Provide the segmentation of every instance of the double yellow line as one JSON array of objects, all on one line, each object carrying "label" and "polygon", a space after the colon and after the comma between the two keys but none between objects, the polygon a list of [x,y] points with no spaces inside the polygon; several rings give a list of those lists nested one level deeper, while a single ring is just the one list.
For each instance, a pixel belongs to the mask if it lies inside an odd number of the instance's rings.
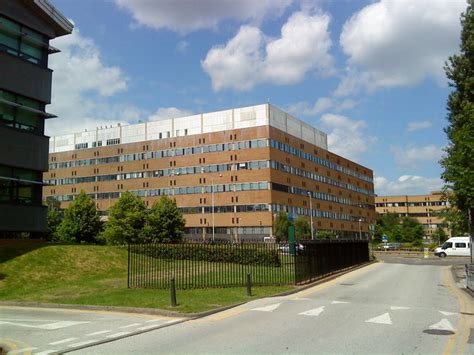
[{"label": "double yellow line", "polygon": [[464,354],[464,350],[469,338],[471,328],[474,324],[473,306],[472,301],[466,293],[460,290],[455,284],[449,267],[446,267],[443,274],[443,279],[444,283],[451,292],[451,293],[455,295],[458,300],[460,308],[460,317],[456,327],[456,332],[449,338],[444,351],[444,354]]}]

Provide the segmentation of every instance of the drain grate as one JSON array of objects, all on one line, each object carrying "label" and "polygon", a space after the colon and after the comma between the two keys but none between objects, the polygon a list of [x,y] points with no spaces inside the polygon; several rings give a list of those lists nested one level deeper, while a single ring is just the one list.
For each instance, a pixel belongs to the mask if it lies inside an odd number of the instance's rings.
[{"label": "drain grate", "polygon": [[432,335],[450,335],[455,334],[454,332],[449,330],[435,329],[427,329],[423,331],[424,333]]},{"label": "drain grate", "polygon": [[344,286],[352,286],[356,284],[348,283],[342,283],[339,285]]}]

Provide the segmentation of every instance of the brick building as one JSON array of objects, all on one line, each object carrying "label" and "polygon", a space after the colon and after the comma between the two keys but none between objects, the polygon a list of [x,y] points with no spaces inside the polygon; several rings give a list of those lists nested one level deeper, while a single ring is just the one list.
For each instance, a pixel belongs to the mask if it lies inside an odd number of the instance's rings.
[{"label": "brick building", "polygon": [[269,104],[254,106],[124,126],[98,127],[94,130],[50,138],[49,172],[44,174],[44,195],[56,197],[65,208],[82,189],[93,198],[104,216],[123,191],[130,191],[142,197],[148,207],[163,195],[173,196],[185,216],[187,237],[210,239],[214,231],[216,238],[249,238],[271,236],[274,219],[279,210],[284,210],[295,216],[305,216],[309,221],[312,212],[315,230],[333,230],[340,237],[359,237],[359,230],[364,238],[375,218],[373,186],[373,175],[371,170],[328,151],[326,134]]},{"label": "brick building", "polygon": [[445,232],[449,235],[447,227],[441,218],[436,214],[440,211],[448,207],[449,203],[444,198],[442,192],[433,192],[428,195],[411,195],[389,196],[376,196],[375,199],[376,210],[377,214],[392,213],[396,213],[401,217],[408,216],[417,219],[423,226],[425,230],[425,240],[430,241],[432,236],[438,227],[443,228]]}]

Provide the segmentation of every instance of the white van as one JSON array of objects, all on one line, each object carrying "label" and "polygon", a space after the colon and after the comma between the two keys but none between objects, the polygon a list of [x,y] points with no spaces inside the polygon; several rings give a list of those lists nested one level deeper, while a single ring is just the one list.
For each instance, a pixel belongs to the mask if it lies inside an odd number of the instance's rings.
[{"label": "white van", "polygon": [[454,237],[449,239],[445,242],[444,242],[442,246],[435,249],[435,255],[440,257],[453,256],[470,256],[470,237]]}]

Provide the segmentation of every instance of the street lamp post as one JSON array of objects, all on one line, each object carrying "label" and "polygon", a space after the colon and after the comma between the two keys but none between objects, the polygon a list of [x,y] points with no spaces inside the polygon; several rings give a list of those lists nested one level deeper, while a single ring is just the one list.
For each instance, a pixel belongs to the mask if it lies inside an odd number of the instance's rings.
[{"label": "street lamp post", "polygon": [[358,220],[359,224],[359,239],[362,240],[361,231],[361,224],[362,220],[361,218]]},{"label": "street lamp post", "polygon": [[312,205],[312,198],[311,193],[309,190],[307,193],[309,197],[310,203],[310,215],[311,233],[311,240],[314,240],[314,230],[313,226]]}]

